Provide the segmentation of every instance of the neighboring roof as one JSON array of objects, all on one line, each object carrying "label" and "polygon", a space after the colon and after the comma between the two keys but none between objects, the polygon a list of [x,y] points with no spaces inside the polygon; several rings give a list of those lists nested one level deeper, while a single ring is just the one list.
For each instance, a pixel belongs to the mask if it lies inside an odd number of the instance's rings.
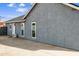
[{"label": "neighboring roof", "polygon": [[7,21],[5,22],[8,23],[19,22],[26,21],[22,19],[24,16],[24,15],[21,16],[17,17]]},{"label": "neighboring roof", "polygon": [[63,3],[63,4],[68,6],[74,9],[79,10],[79,6],[77,4],[71,3]]},{"label": "neighboring roof", "polygon": [[5,26],[5,22],[4,21],[0,21],[0,28]]}]

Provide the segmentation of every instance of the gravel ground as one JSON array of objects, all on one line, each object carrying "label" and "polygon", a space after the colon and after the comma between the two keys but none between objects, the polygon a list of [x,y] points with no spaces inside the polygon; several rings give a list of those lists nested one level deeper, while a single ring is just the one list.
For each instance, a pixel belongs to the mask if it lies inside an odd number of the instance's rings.
[{"label": "gravel ground", "polygon": [[70,50],[65,48],[58,47],[51,45],[40,43],[28,40],[26,40],[19,38],[13,38],[6,36],[0,36],[0,56],[79,56],[79,51]]}]

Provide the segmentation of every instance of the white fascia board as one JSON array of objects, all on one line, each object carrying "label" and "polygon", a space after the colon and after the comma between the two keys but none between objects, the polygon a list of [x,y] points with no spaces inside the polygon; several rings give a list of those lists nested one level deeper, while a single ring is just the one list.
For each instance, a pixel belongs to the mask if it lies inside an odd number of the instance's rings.
[{"label": "white fascia board", "polygon": [[15,21],[5,22],[8,23],[14,23],[17,22],[15,23],[20,22],[24,22],[26,20],[23,20],[19,21]]},{"label": "white fascia board", "polygon": [[79,7],[73,5],[68,3],[63,3],[63,4],[68,6],[74,9],[79,10]]},{"label": "white fascia board", "polygon": [[26,13],[22,19],[24,19],[26,16],[27,18],[27,16],[32,9],[35,5],[37,3],[33,3],[32,6]]}]

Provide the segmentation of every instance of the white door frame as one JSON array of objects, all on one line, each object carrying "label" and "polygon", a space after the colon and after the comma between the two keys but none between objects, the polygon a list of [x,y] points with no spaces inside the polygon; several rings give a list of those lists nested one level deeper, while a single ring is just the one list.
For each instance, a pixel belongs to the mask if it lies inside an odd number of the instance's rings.
[{"label": "white door frame", "polygon": [[15,37],[16,37],[15,27],[15,23],[13,23],[12,26],[12,36]]}]

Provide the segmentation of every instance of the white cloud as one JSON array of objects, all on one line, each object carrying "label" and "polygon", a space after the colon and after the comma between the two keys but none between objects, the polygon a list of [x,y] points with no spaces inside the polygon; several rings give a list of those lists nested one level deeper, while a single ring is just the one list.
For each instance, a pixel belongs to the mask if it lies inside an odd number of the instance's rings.
[{"label": "white cloud", "polygon": [[24,7],[26,5],[22,3],[18,5],[20,6],[18,7]]},{"label": "white cloud", "polygon": [[28,11],[28,8],[19,8],[15,11],[23,13]]},{"label": "white cloud", "polygon": [[9,5],[8,3],[8,7],[15,7],[15,4],[14,3],[10,3]]}]

